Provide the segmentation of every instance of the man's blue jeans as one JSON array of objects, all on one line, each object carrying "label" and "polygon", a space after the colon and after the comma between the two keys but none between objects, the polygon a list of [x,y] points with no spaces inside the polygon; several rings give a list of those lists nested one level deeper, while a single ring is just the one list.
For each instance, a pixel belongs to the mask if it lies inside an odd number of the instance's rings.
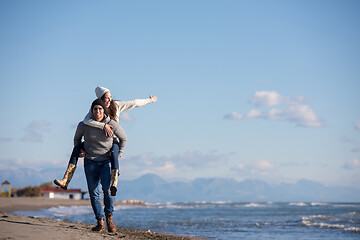
[{"label": "man's blue jeans", "polygon": [[[88,159],[84,159],[84,166],[87,183],[90,197],[91,203],[96,219],[105,218],[104,212],[107,214],[111,214],[113,211],[113,207],[114,197],[110,195],[110,191],[111,173],[110,160],[104,161],[93,161]],[[104,211],[102,209],[101,201],[100,182],[101,184],[104,195]]]}]

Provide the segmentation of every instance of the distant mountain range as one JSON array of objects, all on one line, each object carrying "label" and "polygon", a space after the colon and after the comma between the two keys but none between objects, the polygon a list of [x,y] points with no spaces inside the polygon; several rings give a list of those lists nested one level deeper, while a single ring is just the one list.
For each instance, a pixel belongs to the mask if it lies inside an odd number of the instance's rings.
[{"label": "distant mountain range", "polygon": [[[170,201],[174,202],[187,201],[223,201],[256,202],[262,201],[285,202],[293,201],[302,202],[360,202],[360,188],[350,187],[329,187],[317,182],[306,180],[299,180],[296,184],[283,183],[273,186],[259,180],[246,180],[239,182],[232,179],[220,178],[216,178],[196,179],[190,182],[169,182],[158,176],[153,174],[148,174],[134,180],[119,180],[117,200],[136,199],[148,202],[163,202]],[[40,171],[25,169],[4,169],[0,170],[0,182],[8,180],[13,186],[19,188],[31,185],[33,186],[52,181],[56,177],[61,179],[64,169],[47,169]],[[79,168],[76,172],[72,182],[69,187],[87,190],[86,182],[83,169]]]}]

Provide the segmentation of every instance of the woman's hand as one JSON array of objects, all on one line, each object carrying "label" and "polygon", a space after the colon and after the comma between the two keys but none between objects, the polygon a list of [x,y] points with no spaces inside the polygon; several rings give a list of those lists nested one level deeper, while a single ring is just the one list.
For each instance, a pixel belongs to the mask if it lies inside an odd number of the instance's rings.
[{"label": "woman's hand", "polygon": [[157,102],[158,98],[159,97],[150,95],[151,102]]},{"label": "woman's hand", "polygon": [[81,149],[80,151],[79,158],[81,158],[85,157],[85,153],[84,150]]},{"label": "woman's hand", "polygon": [[113,135],[112,127],[113,128],[114,127],[108,124],[105,124],[103,129],[105,132],[106,136],[112,137]]}]

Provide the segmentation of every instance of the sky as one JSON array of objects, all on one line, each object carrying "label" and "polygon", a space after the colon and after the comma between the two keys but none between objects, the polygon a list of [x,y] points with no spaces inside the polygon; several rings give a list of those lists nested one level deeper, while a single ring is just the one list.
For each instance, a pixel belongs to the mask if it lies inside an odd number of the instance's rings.
[{"label": "sky", "polygon": [[273,184],[284,182],[293,183],[301,179],[316,181],[329,186],[358,186],[360,177],[360,2],[355,0],[231,1],[198,0],[170,1],[161,0],[109,1],[86,1],[0,0],[0,99],[2,103],[0,129],[0,169],[29,168],[39,170],[50,168],[65,168],[73,147],[73,137],[78,123],[83,120],[96,96],[94,91],[97,86],[109,88],[114,99],[125,101],[146,98],[151,94],[159,97],[157,102],[122,113],[120,123],[128,137],[127,147],[120,161],[122,179],[134,179],[146,173],[154,173],[168,180],[192,180],[198,178],[232,178],[236,180],[257,179]]}]

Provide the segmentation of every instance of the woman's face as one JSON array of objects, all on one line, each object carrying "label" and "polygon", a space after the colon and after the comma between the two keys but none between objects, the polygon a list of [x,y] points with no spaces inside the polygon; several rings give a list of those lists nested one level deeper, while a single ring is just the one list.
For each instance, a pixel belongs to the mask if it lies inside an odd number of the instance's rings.
[{"label": "woman's face", "polygon": [[104,116],[104,111],[103,107],[99,105],[95,105],[93,108],[93,116],[96,121],[100,121],[99,122],[103,120]]},{"label": "woman's face", "polygon": [[102,98],[107,108],[108,107],[110,106],[111,99],[111,95],[110,91],[106,93],[103,98]]}]

